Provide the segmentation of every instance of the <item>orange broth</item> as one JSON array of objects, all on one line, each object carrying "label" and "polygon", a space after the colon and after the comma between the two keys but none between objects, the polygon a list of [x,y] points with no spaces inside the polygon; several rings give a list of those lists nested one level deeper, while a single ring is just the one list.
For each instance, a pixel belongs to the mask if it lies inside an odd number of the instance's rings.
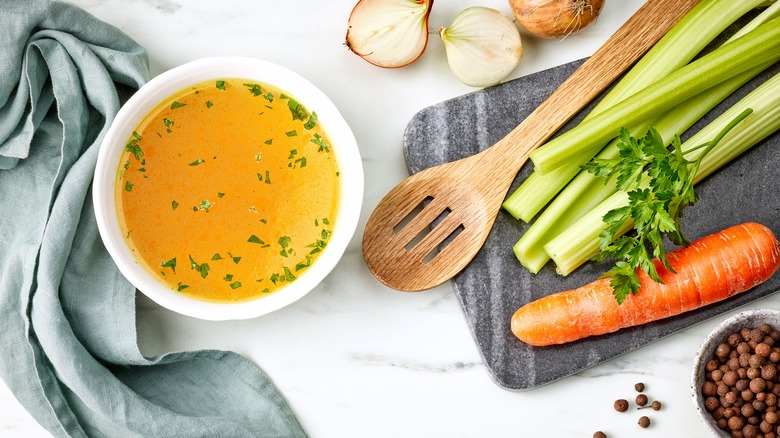
[{"label": "orange broth", "polygon": [[206,301],[229,302],[252,300],[274,292],[304,273],[327,245],[338,206],[339,171],[327,137],[317,122],[316,115],[281,90],[269,85],[240,79],[226,79],[203,83],[183,90],[164,101],[141,122],[126,146],[117,175],[116,196],[121,228],[131,250],[142,265],[168,287],[183,294]]}]

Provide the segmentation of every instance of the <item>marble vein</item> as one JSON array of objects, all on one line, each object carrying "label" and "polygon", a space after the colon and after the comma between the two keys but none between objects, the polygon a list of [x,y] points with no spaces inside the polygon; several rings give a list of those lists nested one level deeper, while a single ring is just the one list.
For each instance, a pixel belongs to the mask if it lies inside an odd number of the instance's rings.
[{"label": "marble vein", "polygon": [[441,364],[428,363],[422,361],[408,360],[404,360],[388,356],[372,354],[354,354],[353,359],[362,365],[385,367],[406,369],[412,371],[438,373],[447,373],[467,370],[483,366],[479,361],[458,361]]}]

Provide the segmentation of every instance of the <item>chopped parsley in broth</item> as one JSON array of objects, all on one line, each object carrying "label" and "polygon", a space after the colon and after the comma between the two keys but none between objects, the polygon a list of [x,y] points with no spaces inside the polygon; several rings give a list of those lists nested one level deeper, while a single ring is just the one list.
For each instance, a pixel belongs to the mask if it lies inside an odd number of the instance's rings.
[{"label": "chopped parsley in broth", "polygon": [[316,112],[274,86],[241,79],[220,79],[199,84],[171,96],[144,119],[128,140],[117,174],[116,195],[121,227],[129,246],[141,264],[172,290],[206,301],[229,302],[252,300],[271,293],[294,281],[310,267],[329,243],[338,203],[339,172],[327,135],[319,126]]}]

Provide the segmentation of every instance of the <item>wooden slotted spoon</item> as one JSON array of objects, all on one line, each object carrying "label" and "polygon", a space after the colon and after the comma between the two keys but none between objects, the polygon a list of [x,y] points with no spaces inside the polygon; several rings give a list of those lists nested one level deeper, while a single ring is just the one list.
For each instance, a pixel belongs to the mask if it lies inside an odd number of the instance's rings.
[{"label": "wooden slotted spoon", "polygon": [[[473,156],[420,171],[394,187],[379,203],[368,220],[363,237],[363,253],[369,269],[383,283],[392,288],[405,291],[420,291],[440,285],[461,271],[473,258],[486,240],[511,183],[533,150],[542,144],[636,61],[700,0],[649,0],[611,37],[529,116],[505,137],[489,148]],[[428,234],[419,238],[434,222],[438,222]],[[413,215],[422,204],[422,210]]]}]

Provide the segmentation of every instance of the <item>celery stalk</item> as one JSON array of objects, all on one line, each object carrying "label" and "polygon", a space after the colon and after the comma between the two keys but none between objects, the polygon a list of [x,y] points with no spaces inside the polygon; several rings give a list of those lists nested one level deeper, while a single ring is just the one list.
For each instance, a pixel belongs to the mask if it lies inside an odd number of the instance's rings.
[{"label": "celery stalk", "polygon": [[556,168],[572,158],[601,147],[616,134],[621,126],[633,125],[683,101],[729,78],[765,63],[780,60],[780,18],[776,18],[762,25],[745,35],[696,60],[626,99],[614,106],[547,143],[530,154],[531,159],[541,172]]},{"label": "celery stalk", "polygon": [[[739,1],[727,0],[701,1],[684,17],[644,56],[637,63],[594,108],[584,120],[587,120],[688,63],[712,40],[745,13],[762,4],[762,0]],[[580,170],[580,166],[594,156],[590,153],[547,173],[533,172],[504,203],[503,208],[516,218],[528,222],[541,211],[544,207]]]},{"label": "celery stalk", "polygon": [[768,7],[760,14],[744,26],[729,39],[729,42],[755,29],[760,25],[777,17],[780,16],[780,2],[773,0],[771,5]]},{"label": "celery stalk", "polygon": [[[749,94],[688,140],[682,146],[684,151],[691,151],[701,144],[710,140],[741,112],[749,108],[753,109],[753,113],[726,135],[723,139],[703,160],[694,180],[697,183],[780,128],[780,74],[776,74]],[[610,210],[627,205],[627,196],[625,192],[616,192],[545,245],[544,249],[555,262],[559,273],[567,275],[599,251],[599,235],[604,228],[602,217]],[[622,233],[631,229],[631,223],[625,223]]]}]

